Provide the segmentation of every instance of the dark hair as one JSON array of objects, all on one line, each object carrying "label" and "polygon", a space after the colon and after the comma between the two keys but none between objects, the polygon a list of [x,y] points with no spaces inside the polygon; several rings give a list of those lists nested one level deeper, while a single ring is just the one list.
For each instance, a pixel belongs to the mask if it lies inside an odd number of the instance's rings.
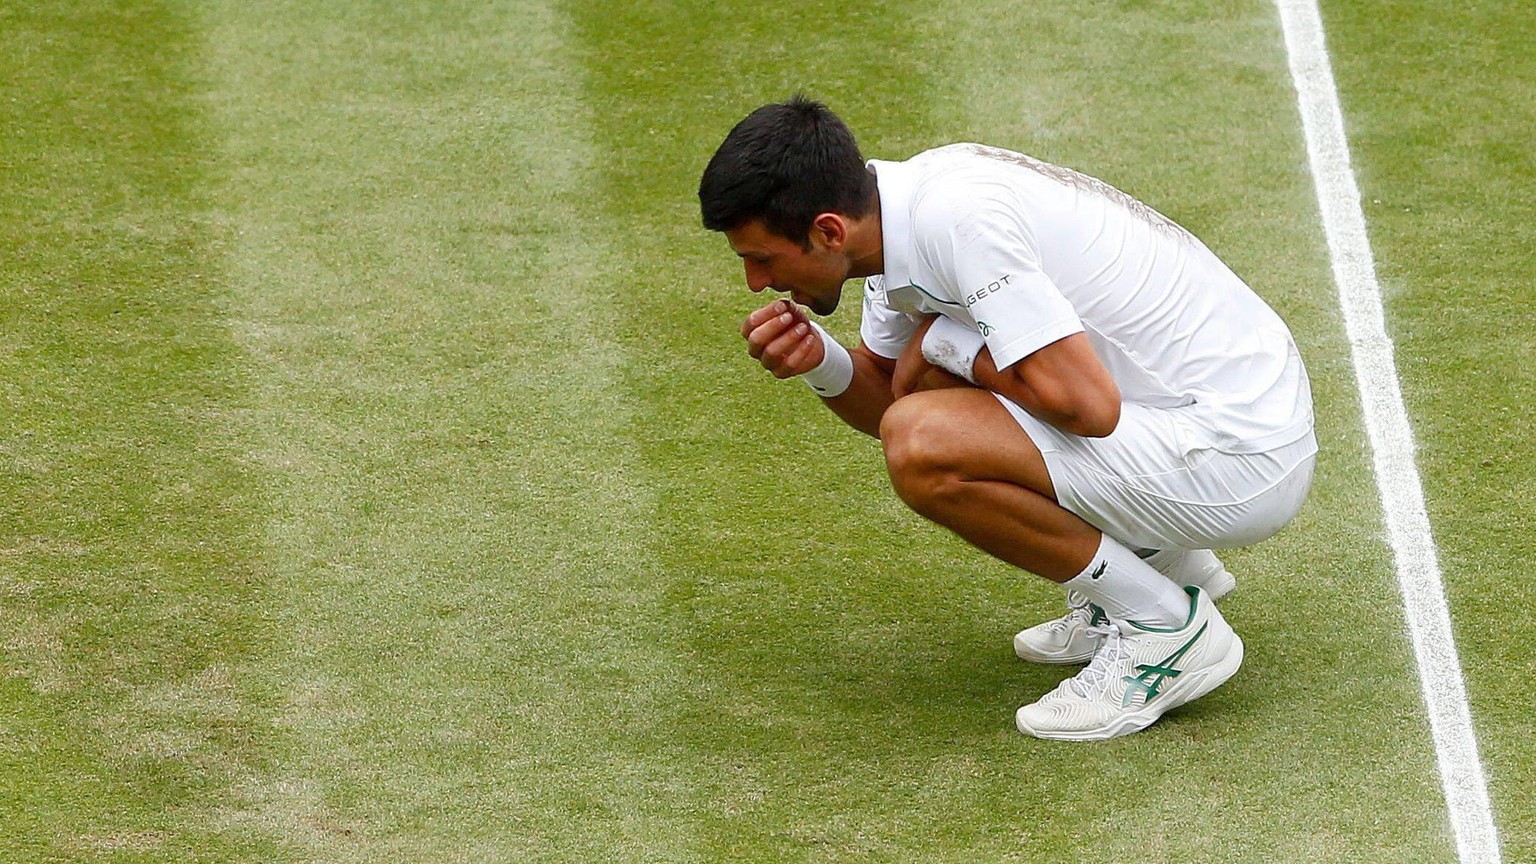
[{"label": "dark hair", "polygon": [[854,218],[865,216],[875,195],[875,182],[848,127],[827,106],[798,94],[786,102],[766,105],[752,112],[732,129],[704,169],[699,188],[703,226],[714,231],[731,230],[759,218],[772,233],[806,244],[814,218],[822,212],[835,212]]}]

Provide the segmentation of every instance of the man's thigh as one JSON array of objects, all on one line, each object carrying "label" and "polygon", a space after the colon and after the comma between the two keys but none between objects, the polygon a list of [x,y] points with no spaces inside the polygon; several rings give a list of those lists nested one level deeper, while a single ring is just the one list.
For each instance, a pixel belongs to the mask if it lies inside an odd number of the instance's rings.
[{"label": "man's thigh", "polygon": [[927,468],[949,468],[968,476],[1013,483],[1055,500],[1051,477],[1037,445],[989,391],[964,386],[916,392],[896,401],[886,412],[881,430],[889,467],[895,467],[915,457]]},{"label": "man's thigh", "polygon": [[1105,438],[1081,438],[1051,427],[1001,396],[996,398],[1036,445],[1046,465],[1060,505],[1122,542],[1139,548],[1220,548],[1247,545],[1269,537],[1297,513],[1309,489],[1315,443],[1310,437],[1270,453],[1243,455],[1222,453],[1209,447],[1209,436],[1181,412],[1125,404],[1115,433]]}]

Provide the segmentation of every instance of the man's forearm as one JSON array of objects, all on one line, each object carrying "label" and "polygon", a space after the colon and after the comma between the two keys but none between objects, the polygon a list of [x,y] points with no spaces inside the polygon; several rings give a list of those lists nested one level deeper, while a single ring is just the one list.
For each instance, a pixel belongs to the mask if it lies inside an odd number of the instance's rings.
[{"label": "man's forearm", "polygon": [[[975,358],[973,372],[979,385],[1007,398],[1043,422],[1068,433],[1085,437],[1102,437],[1111,434],[1118,423],[1120,394],[1109,375],[1096,361],[1091,365],[1081,358],[1067,366],[1042,372],[1038,365],[1029,372],[1022,368],[1042,358],[1046,352],[1059,349],[1049,347],[1004,370],[997,370],[989,350],[985,349]],[[1065,348],[1091,352],[1083,340],[1073,339],[1078,345],[1069,346],[1067,339],[1055,344]],[[1042,388],[1035,381],[1048,385]]]},{"label": "man's forearm", "polygon": [[876,356],[861,344],[849,352],[853,360],[854,374],[849,387],[840,395],[822,400],[831,410],[852,427],[878,439],[881,419],[893,400],[890,371],[885,366],[894,362]]}]

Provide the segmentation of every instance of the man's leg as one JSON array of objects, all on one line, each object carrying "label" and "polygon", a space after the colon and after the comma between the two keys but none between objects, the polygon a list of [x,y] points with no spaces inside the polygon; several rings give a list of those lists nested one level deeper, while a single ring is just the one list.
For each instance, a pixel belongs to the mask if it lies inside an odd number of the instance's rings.
[{"label": "man's leg", "polygon": [[1105,646],[1084,670],[1039,701],[1020,709],[1015,720],[1022,731],[1041,737],[1071,740],[1096,740],[1134,732],[1156,721],[1167,710],[1209,692],[1236,672],[1242,657],[1242,643],[1199,589],[1183,591],[1119,543],[1059,504],[1041,451],[997,399],[985,390],[950,389],[920,392],[896,401],[886,412],[880,429],[894,489],[912,508],[998,558],[1080,591],[1108,612]]},{"label": "man's leg", "polygon": [[1188,604],[1183,592],[1129,550],[1059,504],[1043,457],[1034,443],[990,392],[956,388],[921,392],[897,401],[887,410],[880,429],[889,472],[896,492],[917,512],[950,529],[993,556],[1084,593],[1111,614],[1159,626],[1172,626],[1184,619]]},{"label": "man's leg", "polygon": [[1090,560],[1100,541],[1100,531],[1059,505],[1044,458],[1036,445],[988,391],[952,388],[916,393],[897,401],[885,412],[880,431],[888,469],[895,491],[917,512],[949,528],[995,557],[1059,583],[1076,576]]},{"label": "man's leg", "polygon": [[[1103,611],[1077,592],[1069,592],[1067,599],[1068,612],[1059,617],[1027,628],[1014,635],[1013,644],[1016,655],[1029,662],[1051,665],[1074,665],[1089,662],[1102,640]],[[1180,587],[1198,586],[1213,602],[1218,602],[1236,587],[1235,579],[1211,549],[1189,550],[1172,547],[1159,550],[1137,550],[1137,554],[1151,566]]]},{"label": "man's leg", "polygon": [[1235,579],[1211,549],[1193,549],[1166,548],[1148,553],[1140,552],[1149,565],[1163,574],[1180,586],[1195,586],[1200,588],[1216,602],[1236,588]]}]

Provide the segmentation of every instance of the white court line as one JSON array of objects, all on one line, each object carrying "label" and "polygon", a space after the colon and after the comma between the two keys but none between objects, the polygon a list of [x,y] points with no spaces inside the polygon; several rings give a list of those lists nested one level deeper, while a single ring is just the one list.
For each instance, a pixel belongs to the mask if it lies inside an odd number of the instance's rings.
[{"label": "white court line", "polygon": [[1277,0],[1320,207],[1349,340],[1387,528],[1437,755],[1439,770],[1460,860],[1464,864],[1497,864],[1501,857],[1442,583],[1442,579],[1414,455],[1414,442],[1396,371],[1393,346],[1385,328],[1381,296],[1343,126],[1343,121],[1316,0]]}]

